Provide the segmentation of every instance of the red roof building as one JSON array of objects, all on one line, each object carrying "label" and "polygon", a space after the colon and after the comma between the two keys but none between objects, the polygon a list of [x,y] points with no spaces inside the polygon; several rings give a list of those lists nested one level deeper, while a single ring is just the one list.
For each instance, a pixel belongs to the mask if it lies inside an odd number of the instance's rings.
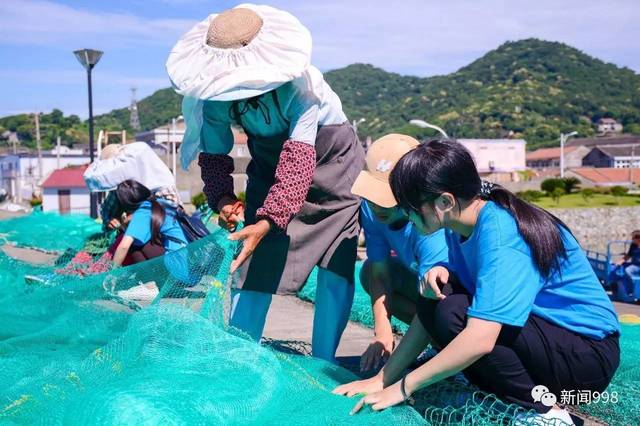
[{"label": "red roof building", "polygon": [[87,188],[83,175],[88,166],[81,166],[79,167],[70,167],[62,169],[54,170],[42,184],[42,189],[51,188]]},{"label": "red roof building", "polygon": [[61,214],[74,213],[89,213],[90,202],[89,190],[84,180],[83,175],[88,166],[80,166],[54,170],[42,184],[43,200],[43,211],[50,212],[57,212]]}]

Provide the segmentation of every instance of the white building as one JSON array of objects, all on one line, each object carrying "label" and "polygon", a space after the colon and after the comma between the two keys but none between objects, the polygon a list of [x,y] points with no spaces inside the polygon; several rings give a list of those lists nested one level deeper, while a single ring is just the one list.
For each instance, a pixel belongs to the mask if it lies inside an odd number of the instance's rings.
[{"label": "white building", "polygon": [[13,197],[17,191],[17,180],[19,173],[19,156],[11,154],[7,154],[5,155],[0,155],[0,188],[2,188],[9,197]]},{"label": "white building", "polygon": [[615,133],[621,133],[623,130],[623,125],[619,123],[614,119],[610,118],[602,118],[598,120],[597,125],[598,132],[602,134]]},{"label": "white building", "polygon": [[42,171],[40,172],[39,160],[36,153],[19,154],[19,173],[16,192],[16,196],[19,201],[23,199],[30,199],[32,194],[40,185],[54,170],[72,166],[88,165],[90,161],[89,155],[84,153],[80,150],[71,150],[69,151],[81,153],[63,153],[59,155],[51,152],[46,152],[42,154]]},{"label": "white building", "polygon": [[43,202],[42,206],[44,212],[57,212],[61,214],[76,213],[90,213],[90,193],[88,188],[85,183],[83,176],[86,166],[80,167],[70,167],[62,169],[54,170],[42,184],[43,196]]},{"label": "white building", "polygon": [[473,157],[479,172],[483,177],[496,182],[514,182],[519,180],[518,172],[526,170],[526,141],[522,139],[458,139],[458,141],[470,151]]}]

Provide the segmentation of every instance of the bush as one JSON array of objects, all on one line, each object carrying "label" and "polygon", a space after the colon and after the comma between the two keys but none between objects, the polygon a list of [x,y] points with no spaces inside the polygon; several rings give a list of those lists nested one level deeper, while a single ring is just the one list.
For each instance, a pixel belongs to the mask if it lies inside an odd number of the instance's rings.
[{"label": "bush", "polygon": [[613,196],[615,197],[616,201],[616,203],[619,203],[619,197],[624,196],[628,192],[628,188],[621,186],[617,185],[612,187],[611,187],[610,191]]},{"label": "bush", "polygon": [[206,196],[202,191],[191,198],[191,203],[198,209],[199,209],[206,206],[207,204],[207,200]]},{"label": "bush", "polygon": [[540,188],[550,196],[553,196],[555,189],[560,188],[565,192],[565,183],[563,179],[555,178],[548,178],[543,181]]},{"label": "bush", "polygon": [[593,198],[594,195],[596,191],[595,191],[591,188],[583,188],[580,192],[581,195],[586,204],[587,203],[588,203],[591,198]]},{"label": "bush", "polygon": [[570,177],[568,178],[563,178],[566,195],[567,194],[571,194],[577,187],[581,182],[578,178],[574,177]]},{"label": "bush", "polygon": [[522,191],[515,194],[525,201],[530,202],[536,202],[540,200],[544,195],[544,193],[540,191],[534,190],[525,190],[527,191]]}]

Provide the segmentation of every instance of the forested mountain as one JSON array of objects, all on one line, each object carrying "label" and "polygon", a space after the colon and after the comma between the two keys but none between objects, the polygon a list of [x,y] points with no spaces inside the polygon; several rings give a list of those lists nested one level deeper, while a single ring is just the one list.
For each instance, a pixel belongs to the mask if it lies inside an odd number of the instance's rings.
[{"label": "forested mountain", "polygon": [[[325,73],[326,79],[342,99],[344,109],[350,119],[366,118],[359,128],[360,137],[378,137],[389,132],[403,132],[423,137],[434,133],[407,124],[411,118],[420,118],[441,126],[453,137],[510,137],[527,139],[529,149],[556,144],[560,132],[576,130],[585,137],[595,133],[594,123],[601,117],[612,117],[623,123],[627,133],[640,133],[640,75],[627,68],[621,68],[589,56],[576,49],[561,43],[528,39],[504,44],[465,67],[450,75],[421,78],[390,73],[370,65],[357,64]],[[141,126],[146,130],[163,124],[180,114],[180,98],[170,89],[161,89],[138,103]],[[87,128],[73,116],[60,118],[59,110],[52,120],[43,137],[47,143],[59,132],[69,141]],[[96,117],[97,128],[129,129],[129,112],[127,107]],[[16,130],[29,142],[33,134],[27,115],[0,118],[0,129]]]}]

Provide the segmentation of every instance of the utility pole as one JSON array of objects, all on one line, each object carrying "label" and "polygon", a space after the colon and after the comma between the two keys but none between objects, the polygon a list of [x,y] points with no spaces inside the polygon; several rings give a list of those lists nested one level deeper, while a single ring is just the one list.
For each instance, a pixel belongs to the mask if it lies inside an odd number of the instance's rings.
[{"label": "utility pole", "polygon": [[42,154],[41,145],[41,139],[39,121],[39,112],[36,112],[35,115],[36,137],[37,148],[38,164],[38,178],[41,179],[43,178]]},{"label": "utility pole", "polygon": [[57,152],[56,158],[57,160],[57,164],[56,168],[59,169],[60,169],[61,164],[60,159],[61,139],[61,138],[59,135],[57,138],[56,150]]}]

